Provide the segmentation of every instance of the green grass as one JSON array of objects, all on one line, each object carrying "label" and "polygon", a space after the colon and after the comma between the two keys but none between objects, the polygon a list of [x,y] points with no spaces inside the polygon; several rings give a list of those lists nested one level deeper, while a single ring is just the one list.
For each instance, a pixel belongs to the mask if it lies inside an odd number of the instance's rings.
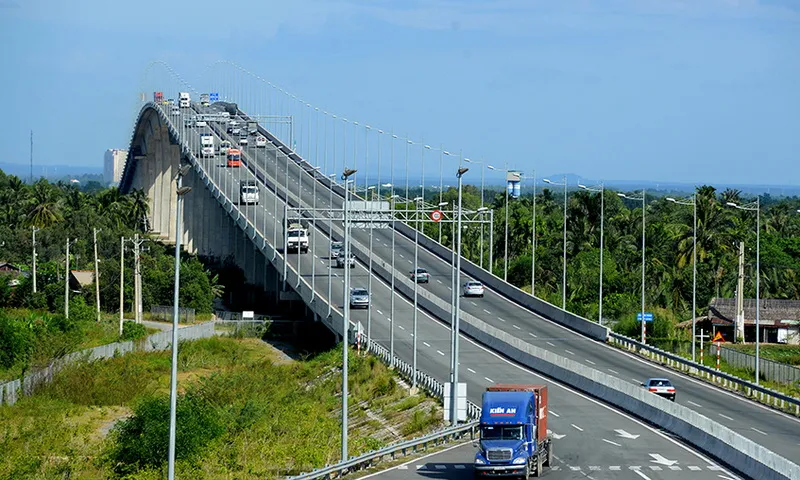
[{"label": "green grass", "polygon": [[[208,443],[199,457],[179,460],[176,473],[182,478],[276,478],[303,472],[340,460],[341,350],[337,348],[302,361],[276,363],[277,355],[257,339],[213,338],[181,343],[179,359],[179,391],[205,401],[223,421],[225,432]],[[0,406],[0,478],[115,478],[111,457],[117,444],[117,433],[104,434],[116,419],[129,415],[146,399],[163,398],[168,394],[170,351],[150,353],[137,352],[109,360],[75,364],[62,371],[51,384],[41,387],[32,397],[24,397],[14,406]],[[441,426],[441,410],[433,400],[420,396],[411,398],[395,381],[392,373],[374,357],[350,356],[350,418],[361,418],[360,427],[351,426],[349,449],[352,456],[396,441],[383,426],[384,422],[408,438]],[[138,471],[125,478],[136,479],[163,478],[163,466]],[[365,408],[383,421],[366,420]]]}]

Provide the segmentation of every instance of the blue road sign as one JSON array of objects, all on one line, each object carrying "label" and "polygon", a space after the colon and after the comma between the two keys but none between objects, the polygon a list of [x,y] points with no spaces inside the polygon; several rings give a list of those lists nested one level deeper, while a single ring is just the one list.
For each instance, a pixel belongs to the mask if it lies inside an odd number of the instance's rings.
[{"label": "blue road sign", "polygon": [[215,102],[219,101],[219,93],[215,92],[209,94],[209,99],[211,102]]},{"label": "blue road sign", "polygon": [[[644,316],[645,320],[645,322],[652,322],[653,320],[653,313],[649,312],[645,312]],[[642,313],[640,312],[638,313],[637,314],[637,321],[642,321]]]}]

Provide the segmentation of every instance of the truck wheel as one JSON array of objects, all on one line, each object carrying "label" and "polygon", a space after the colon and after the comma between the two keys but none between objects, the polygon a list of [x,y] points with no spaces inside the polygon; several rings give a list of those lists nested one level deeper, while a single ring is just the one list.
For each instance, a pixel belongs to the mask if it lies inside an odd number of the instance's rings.
[{"label": "truck wheel", "polygon": [[552,465],[553,449],[553,445],[551,441],[548,445],[546,457],[544,464],[544,466],[551,467]]}]

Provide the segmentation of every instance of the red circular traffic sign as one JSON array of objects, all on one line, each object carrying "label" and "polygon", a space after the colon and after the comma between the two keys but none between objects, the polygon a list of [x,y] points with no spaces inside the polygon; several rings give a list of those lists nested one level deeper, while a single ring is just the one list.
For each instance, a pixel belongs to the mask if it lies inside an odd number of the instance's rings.
[{"label": "red circular traffic sign", "polygon": [[435,222],[439,222],[442,218],[443,216],[442,212],[438,210],[435,210],[431,212],[430,216],[431,220]]}]

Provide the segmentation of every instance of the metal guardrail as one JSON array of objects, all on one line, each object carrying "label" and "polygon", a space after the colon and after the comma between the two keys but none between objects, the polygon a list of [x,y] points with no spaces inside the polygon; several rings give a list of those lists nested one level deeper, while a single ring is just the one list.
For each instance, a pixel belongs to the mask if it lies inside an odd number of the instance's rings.
[{"label": "metal guardrail", "polygon": [[[365,453],[342,462],[288,478],[288,480],[310,480],[322,478],[339,477],[347,473],[368,468],[383,457],[390,456],[392,460],[399,454],[403,456],[417,452],[420,448],[424,449],[431,443],[437,444],[462,437],[468,433],[474,438],[480,416],[481,408],[468,400],[467,411],[468,423],[454,426],[420,437],[399,442],[380,449]],[[439,399],[444,401],[444,385],[426,373],[417,371],[417,386]],[[371,339],[368,350],[377,356],[386,364],[390,365],[390,356],[388,350]],[[394,361],[394,367],[401,376],[410,381],[413,374],[413,367],[395,356]]]},{"label": "metal guardrail", "polygon": [[425,448],[430,444],[439,444],[454,439],[460,438],[469,433],[472,439],[474,436],[478,421],[455,426],[421,437],[397,443],[356,457],[352,457],[346,461],[318,469],[311,472],[288,478],[288,480],[309,480],[323,478],[338,477],[351,472],[368,468],[375,462],[387,456],[394,460],[399,453],[404,456]]},{"label": "metal guardrail", "polygon": [[620,346],[629,351],[635,352],[667,366],[689,374],[695,374],[709,380],[715,384],[740,393],[749,398],[785,411],[792,412],[800,417],[800,399],[796,398],[756,384],[727,373],[700,364],[633,339],[613,332],[609,332],[609,342]]}]

